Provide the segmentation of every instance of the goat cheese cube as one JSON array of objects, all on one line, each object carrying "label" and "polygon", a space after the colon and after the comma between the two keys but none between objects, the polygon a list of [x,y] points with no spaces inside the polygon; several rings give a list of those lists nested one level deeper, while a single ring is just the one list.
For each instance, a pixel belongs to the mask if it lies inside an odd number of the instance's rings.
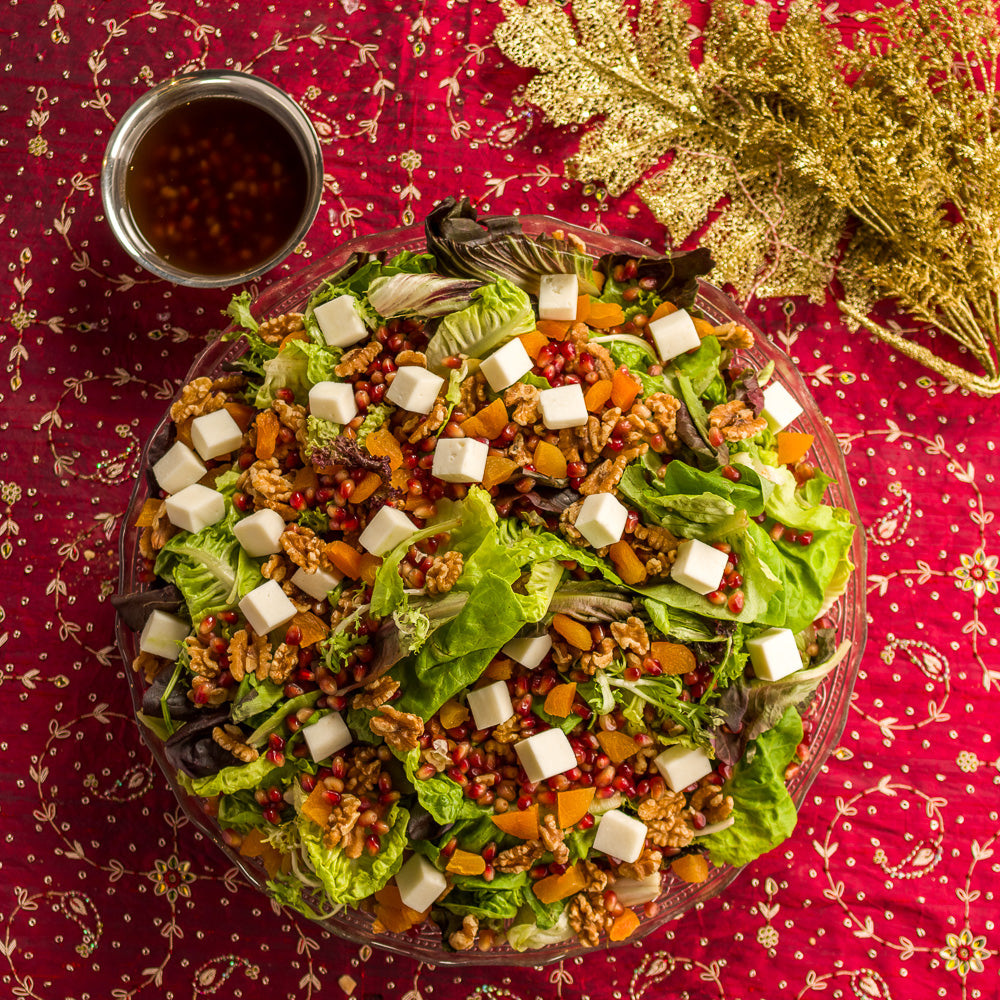
[{"label": "goat cheese cube", "polygon": [[353,737],[339,712],[333,711],[312,724],[301,729],[310,754],[314,762],[321,762],[353,742]]},{"label": "goat cheese cube", "polygon": [[147,620],[140,635],[139,646],[140,651],[175,661],[181,652],[181,644],[191,631],[191,626],[184,620],[174,615],[155,609]]},{"label": "goat cheese cube", "polygon": [[562,773],[576,766],[576,756],[568,739],[561,729],[551,728],[514,744],[514,749],[530,782],[538,782]]},{"label": "goat cheese cube", "polygon": [[296,607],[284,593],[280,585],[274,579],[267,582],[251,591],[239,601],[239,608],[250,626],[257,635],[264,636],[274,629],[290,621],[296,613]]},{"label": "goat cheese cube", "polygon": [[234,535],[248,555],[257,558],[277,553],[281,550],[280,538],[285,529],[284,519],[275,510],[264,508],[238,522],[233,527]]},{"label": "goat cheese cube", "polygon": [[538,315],[541,320],[576,320],[579,292],[578,280],[576,274],[548,274],[539,277]]},{"label": "goat cheese cube", "polygon": [[658,353],[665,364],[683,353],[699,348],[701,341],[690,314],[682,309],[647,324],[648,329]]},{"label": "goat cheese cube", "polygon": [[342,575],[338,572],[331,573],[318,568],[311,573],[300,567],[290,578],[291,583],[308,595],[318,601],[324,600],[330,592],[335,589],[342,579]]},{"label": "goat cheese cube", "polygon": [[225,500],[221,493],[199,483],[193,483],[165,500],[165,507],[168,518],[173,525],[194,534],[205,527],[216,523],[225,517]]},{"label": "goat cheese cube", "polygon": [[431,475],[445,482],[458,483],[482,482],[490,447],[486,443],[472,438],[448,438],[442,437],[437,440],[434,453]]},{"label": "goat cheese cube", "polygon": [[414,854],[402,866],[396,875],[396,883],[402,903],[411,909],[421,913],[429,909],[447,887],[447,881],[443,873],[437,870],[431,862],[422,855]]},{"label": "goat cheese cube", "polygon": [[624,906],[630,907],[654,901],[659,895],[661,890],[661,873],[657,871],[642,879],[636,879],[624,877],[616,878],[613,883],[612,887],[619,902]]},{"label": "goat cheese cube", "polygon": [[358,410],[353,389],[349,383],[330,381],[322,381],[315,384],[308,393],[308,402],[311,415],[346,426],[357,414]]},{"label": "goat cheese cube", "polygon": [[319,305],[314,309],[313,314],[327,345],[337,347],[348,347],[368,337],[368,330],[359,312],[355,298],[347,293]]},{"label": "goat cheese cube", "polygon": [[676,558],[670,573],[671,579],[698,594],[705,595],[719,588],[726,568],[728,557],[726,553],[696,539],[682,541],[677,549]]},{"label": "goat cheese cube", "polygon": [[758,678],[768,681],[776,681],[801,669],[803,665],[792,631],[786,628],[773,627],[746,641],[746,645],[755,674]]},{"label": "goat cheese cube", "polygon": [[385,394],[385,400],[411,412],[426,414],[430,412],[437,396],[445,382],[443,378],[417,365],[407,365],[398,369],[392,382]]},{"label": "goat cheese cube", "polygon": [[543,390],[539,394],[539,403],[545,427],[555,430],[586,425],[589,416],[584,399],[583,390],[579,384],[568,384],[559,387]]},{"label": "goat cheese cube", "polygon": [[550,635],[546,634],[538,637],[513,638],[502,647],[501,652],[512,658],[527,669],[536,669],[548,654],[554,643]]},{"label": "goat cheese cube", "polygon": [[515,338],[481,362],[480,370],[487,380],[492,390],[498,394],[516,382],[531,370],[533,362],[519,339]]},{"label": "goat cheese cube", "polygon": [[188,446],[178,440],[152,467],[153,474],[160,487],[168,493],[173,494],[200,480],[207,470],[205,466]]},{"label": "goat cheese cube", "polygon": [[359,544],[375,556],[382,556],[393,549],[412,534],[416,533],[418,529],[404,512],[384,505],[371,520],[359,537]]},{"label": "goat cheese cube", "polygon": [[665,750],[654,759],[653,763],[673,792],[680,792],[712,772],[712,763],[706,754],[698,749],[691,749],[678,744]]},{"label": "goat cheese cube", "polygon": [[627,508],[611,493],[597,493],[586,496],[578,513],[575,526],[593,548],[599,548],[617,543],[621,539],[628,515]]},{"label": "goat cheese cube", "polygon": [[468,691],[467,703],[472,714],[476,730],[490,729],[510,719],[514,712],[506,681],[500,680],[484,687]]},{"label": "goat cheese cube", "polygon": [[192,442],[199,455],[205,460],[229,453],[239,448],[243,439],[243,433],[239,426],[227,410],[222,408],[195,418],[192,422],[190,430]]},{"label": "goat cheese cube", "polygon": [[600,818],[597,831],[592,848],[628,863],[638,860],[644,846],[647,833],[647,825],[617,808],[604,813]]},{"label": "goat cheese cube", "polygon": [[773,432],[779,431],[789,425],[803,413],[803,409],[797,401],[782,384],[775,382],[766,386],[763,391],[764,405],[761,414],[765,419]]}]

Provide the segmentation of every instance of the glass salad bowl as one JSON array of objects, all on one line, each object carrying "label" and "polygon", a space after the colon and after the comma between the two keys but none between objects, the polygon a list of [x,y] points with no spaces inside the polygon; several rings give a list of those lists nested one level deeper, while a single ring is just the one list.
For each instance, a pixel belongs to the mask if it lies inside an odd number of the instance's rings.
[{"label": "glass salad bowl", "polygon": [[[856,528],[851,556],[855,568],[845,594],[825,616],[832,620],[839,640],[851,640],[850,652],[820,686],[808,715],[813,725],[809,757],[788,781],[787,787],[798,808],[839,740],[845,724],[866,638],[864,533],[838,442],[791,360],[759,331],[730,298],[702,280],[695,305],[714,323],[738,322],[755,333],[755,346],[740,354],[758,368],[772,361],[777,374],[804,408],[796,428],[814,436],[811,462],[833,479],[826,502],[848,510]],[[519,953],[505,945],[488,952],[446,950],[436,927],[428,921],[406,934],[372,932],[373,915],[362,910],[343,909],[319,923],[339,937],[437,965],[538,965],[593,951],[573,940]],[[352,254],[393,254],[425,248],[423,224],[355,238],[327,256],[266,289],[251,306],[257,320],[302,310],[317,284],[348,262]],[[128,505],[120,536],[120,593],[131,593],[151,586],[142,582],[143,561],[139,552],[136,518],[151,494],[150,456],[161,454],[168,439],[171,422],[168,410],[155,428],[143,451],[140,474]],[[256,889],[267,894],[267,873],[257,860],[243,857],[227,843],[214,819],[206,812],[203,801],[185,792],[167,759],[162,741],[141,722],[138,729],[187,815]],[[643,918],[632,942],[719,895],[743,869],[728,866],[711,868],[706,882],[687,884],[667,876],[655,916]],[[526,235],[535,236],[557,232],[579,239],[594,258],[606,253],[655,256],[642,244],[576,227],[545,216],[522,216],[519,220]],[[208,346],[194,362],[184,381],[217,374],[244,350],[242,341],[219,339]],[[117,641],[124,662],[130,665],[138,654],[138,636],[118,618]],[[125,668],[135,710],[139,714],[146,682],[138,672]]]}]

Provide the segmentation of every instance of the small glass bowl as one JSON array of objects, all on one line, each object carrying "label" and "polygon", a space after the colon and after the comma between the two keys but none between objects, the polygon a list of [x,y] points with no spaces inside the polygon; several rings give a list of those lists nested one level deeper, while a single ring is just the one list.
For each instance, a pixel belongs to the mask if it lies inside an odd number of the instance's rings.
[{"label": "small glass bowl", "polygon": [[[796,429],[815,435],[812,450],[814,464],[833,479],[826,500],[849,511],[856,528],[851,555],[855,569],[844,595],[828,613],[839,639],[851,640],[850,652],[819,688],[810,713],[815,724],[809,758],[788,783],[789,792],[798,808],[842,735],[866,640],[865,547],[864,530],[850,486],[843,455],[835,436],[788,356],[769,341],[729,297],[701,280],[696,305],[714,323],[737,322],[754,332],[755,346],[739,353],[759,368],[773,360],[776,373],[804,408]],[[487,952],[450,952],[442,946],[440,932],[426,924],[411,934],[372,933],[370,913],[346,909],[319,924],[336,936],[439,966],[537,966],[598,951],[571,941],[519,953],[506,946]],[[302,310],[318,283],[346,263],[352,254],[394,254],[425,249],[423,226],[417,225],[356,238],[303,270],[267,288],[251,308],[257,320]],[[642,919],[639,929],[623,944],[632,943],[720,894],[743,870],[726,866],[711,869],[706,882],[686,885],[666,874],[656,917]],[[139,730],[189,818],[261,892],[267,893],[265,870],[253,860],[243,857],[226,844],[215,821],[202,810],[202,801],[187,794],[179,785],[158,738],[140,723]],[[650,247],[568,224],[545,216],[523,216],[519,219],[525,233],[534,236],[556,232],[576,234],[594,257],[610,252],[650,257]],[[135,520],[150,492],[146,474],[138,480],[125,515],[120,536],[120,593],[144,589],[137,576],[141,566]],[[221,373],[226,363],[243,353],[242,343],[219,340],[205,349],[192,366],[185,380]],[[148,469],[150,451],[167,443],[171,425],[169,408],[145,447],[139,469]],[[138,653],[138,637],[117,620],[117,642],[124,662],[129,665]],[[125,669],[135,709],[140,710],[145,681],[136,673]]]},{"label": "small glass bowl", "polygon": [[[308,232],[318,212],[323,190],[323,158],[319,138],[310,120],[301,107],[285,92],[266,80],[236,71],[206,70],[172,78],[140,97],[122,116],[109,139],[102,164],[101,191],[106,218],[119,244],[140,265],[159,277],[180,285],[205,288],[230,286],[252,280],[274,267],[287,257]],[[163,258],[144,235],[130,210],[126,188],[130,164],[143,137],[164,114],[180,105],[208,98],[226,98],[245,102],[264,111],[286,130],[294,142],[306,172],[307,187],[299,220],[289,238],[269,256],[244,270],[223,274],[201,274],[180,268]]]}]

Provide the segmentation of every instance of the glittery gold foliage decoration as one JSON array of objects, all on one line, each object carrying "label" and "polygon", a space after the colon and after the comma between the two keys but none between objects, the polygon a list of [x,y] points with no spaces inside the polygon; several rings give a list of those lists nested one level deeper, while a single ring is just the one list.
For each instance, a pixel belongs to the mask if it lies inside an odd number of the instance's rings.
[{"label": "glittery gold foliage decoration", "polygon": [[[602,182],[613,196],[636,187],[677,246],[694,234],[714,251],[718,278],[734,286],[742,297],[804,295],[819,303],[831,291],[851,328],[865,328],[944,377],[983,395],[1000,393],[998,316],[1000,312],[1000,162],[996,89],[1000,43],[996,5],[978,0],[921,0],[849,16],[814,0],[791,0],[783,10],[739,0],[713,0],[697,68],[690,53],[699,31],[690,24],[691,9],[679,0],[586,0],[568,5],[550,0],[502,1],[505,19],[496,30],[496,42],[513,62],[537,69],[522,95],[556,125],[591,123],[567,169],[577,179]],[[960,345],[956,364],[912,339],[922,329],[925,344],[944,334]],[[884,300],[906,320],[878,323],[870,313]]]}]

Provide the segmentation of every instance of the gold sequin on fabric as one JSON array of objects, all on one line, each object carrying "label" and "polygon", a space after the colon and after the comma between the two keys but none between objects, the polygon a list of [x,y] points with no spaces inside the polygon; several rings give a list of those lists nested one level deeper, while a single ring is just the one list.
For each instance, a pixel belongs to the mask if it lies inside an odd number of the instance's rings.
[{"label": "gold sequin on fabric", "polygon": [[[633,6],[610,0],[563,5],[550,0],[502,1],[505,20],[494,33],[500,48],[514,63],[539,70],[519,96],[558,126],[589,124],[566,170],[582,182],[604,184],[613,196],[634,188],[666,228],[673,246],[695,236],[714,253],[718,279],[734,286],[742,297],[803,295],[818,303],[831,291],[851,330],[863,327],[935,372],[983,396],[1000,393],[1000,199],[1000,120],[995,89],[1000,41],[995,5],[984,0],[929,0],[847,15],[809,0],[791,0],[782,14],[767,3],[715,0],[703,31],[690,24],[691,8],[677,0],[645,0]],[[870,313],[884,300],[907,317],[907,326],[877,322]],[[937,331],[958,345],[924,346]],[[692,61],[692,44],[700,38],[703,56]]]}]

